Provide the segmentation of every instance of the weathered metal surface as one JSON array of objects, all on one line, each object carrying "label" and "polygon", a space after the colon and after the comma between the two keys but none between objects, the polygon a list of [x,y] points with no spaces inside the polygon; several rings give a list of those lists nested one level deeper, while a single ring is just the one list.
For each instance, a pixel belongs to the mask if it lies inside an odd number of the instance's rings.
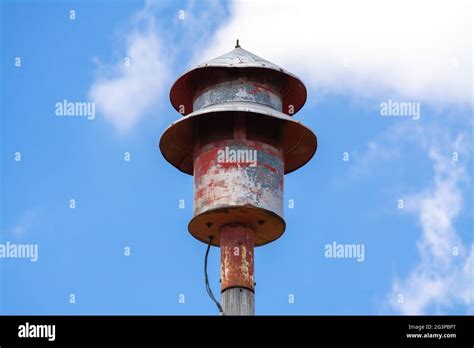
[{"label": "weathered metal surface", "polygon": [[200,92],[194,101],[193,106],[194,111],[200,110],[217,104],[231,102],[250,102],[265,105],[281,112],[282,106],[281,99],[279,93],[268,85],[264,85],[260,83],[243,79],[237,79],[239,80],[228,81],[212,86],[205,90]]},{"label": "weathered metal surface", "polygon": [[[179,78],[170,91],[171,102],[184,116],[167,128],[161,137],[159,147],[165,159],[184,173],[195,175],[195,204],[193,217],[188,226],[190,233],[199,240],[207,243],[211,235],[213,245],[220,245],[220,226],[240,221],[254,230],[254,246],[263,245],[279,238],[285,230],[285,222],[283,218],[283,175],[298,169],[311,159],[317,148],[317,137],[312,131],[288,115],[295,113],[302,107],[306,99],[306,88],[298,78],[272,63],[238,47],[233,51],[194,68]],[[227,151],[236,151],[236,161],[217,161],[218,150],[224,150],[227,145]],[[255,166],[248,155],[255,149],[258,153]],[[242,163],[238,160],[239,152],[247,151],[247,156]],[[287,107],[291,104],[294,108],[291,113]],[[236,126],[242,123],[251,128]],[[235,131],[232,138],[232,126]],[[246,137],[247,130],[251,136]]]},{"label": "weathered metal surface", "polygon": [[224,315],[229,316],[250,316],[255,314],[254,301],[255,293],[248,289],[244,288],[230,288],[221,293],[221,303],[223,310]]},{"label": "weathered metal surface", "polygon": [[196,145],[194,164],[194,217],[189,226],[190,232],[198,239],[204,241],[209,240],[209,236],[213,236],[213,243],[219,245],[220,238],[219,231],[221,226],[237,221],[244,223],[251,227],[255,233],[255,245],[262,245],[270,242],[280,237],[285,228],[283,217],[283,189],[284,181],[283,158],[280,150],[262,142],[243,139],[233,139],[212,142],[200,148]]},{"label": "weathered metal surface", "polygon": [[285,121],[294,122],[299,123],[299,122],[285,114],[265,105],[250,102],[240,101],[223,101],[222,103],[211,105],[205,108],[195,111],[187,116],[180,119],[176,122],[182,121],[187,118],[195,116],[218,112],[232,111],[253,113],[257,115],[262,115],[274,117]]},{"label": "weathered metal surface", "polygon": [[203,84],[206,74],[211,75],[217,75],[224,71],[230,70],[249,71],[255,72],[254,76],[266,79],[271,77],[279,79],[281,83],[282,106],[281,111],[288,115],[292,115],[298,112],[306,102],[307,94],[306,88],[303,83],[298,77],[287,71],[277,65],[239,47],[227,53],[195,67],[182,75],[173,85],[170,92],[170,99],[171,103],[176,110],[186,116],[193,111],[193,102],[199,89],[205,87]]},{"label": "weathered metal surface", "polygon": [[194,162],[194,216],[216,208],[234,206],[250,206],[266,209],[283,217],[283,156],[279,150],[269,145],[255,141],[234,141],[217,141],[209,144],[202,148],[196,156]]},{"label": "weathered metal surface", "polygon": [[290,117],[301,109],[307,98],[306,88],[300,79],[279,67],[241,48],[237,42],[236,49],[190,70],[181,76],[173,85],[170,92],[170,99],[173,107],[184,116],[165,130],[160,139],[159,147],[166,160],[183,172],[194,175],[194,204],[193,217],[188,226],[190,233],[200,241],[221,247],[221,294],[225,315],[254,315],[254,247],[274,241],[282,235],[285,229],[285,222],[283,218],[283,183],[284,174],[294,171],[310,160],[317,150],[317,137],[311,130]]},{"label": "weathered metal surface", "polygon": [[231,102],[213,105],[195,112],[180,119],[167,128],[161,137],[159,146],[163,155],[167,161],[180,170],[188,174],[193,174],[193,158],[194,140],[193,133],[195,120],[199,117],[232,117],[237,113],[244,113],[250,117],[270,117],[281,122],[283,130],[282,143],[284,162],[284,172],[287,174],[301,167],[311,159],[317,150],[317,137],[310,129],[292,118],[272,108],[260,104],[245,102]]},{"label": "weathered metal surface", "polygon": [[277,65],[246,50],[240,47],[238,47],[231,51],[206,62],[199,64],[195,68],[190,70],[191,71],[198,68],[211,67],[251,67],[266,68],[280,71],[285,73],[297,77]]},{"label": "weathered metal surface", "polygon": [[249,289],[254,292],[254,233],[251,228],[239,223],[222,226],[220,231],[221,263],[221,291],[223,292],[227,289],[236,287]]},{"label": "weathered metal surface", "polygon": [[193,217],[188,226],[189,232],[197,239],[205,243],[209,243],[209,237],[212,236],[212,245],[219,246],[220,242],[220,227],[238,221],[247,225],[253,229],[255,233],[255,246],[261,246],[276,240],[284,233],[286,225],[284,219],[280,216],[268,210],[249,206],[238,207],[237,205],[230,207],[223,207],[205,211],[205,212]]}]

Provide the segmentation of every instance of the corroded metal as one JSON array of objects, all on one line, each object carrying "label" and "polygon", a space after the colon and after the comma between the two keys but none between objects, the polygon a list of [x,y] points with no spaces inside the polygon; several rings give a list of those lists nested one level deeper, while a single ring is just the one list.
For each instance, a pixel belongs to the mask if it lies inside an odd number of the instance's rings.
[{"label": "corroded metal", "polygon": [[254,291],[255,282],[254,281],[254,234],[252,229],[242,224],[237,223],[223,226],[220,233],[221,237],[220,241],[221,253],[221,291],[223,292],[227,289],[236,287],[245,288]]},{"label": "corroded metal", "polygon": [[181,76],[174,84],[170,92],[170,98],[174,107],[185,116],[166,129],[161,138],[159,146],[165,158],[174,166],[185,173],[192,174],[194,169],[193,157],[195,141],[199,134],[194,133],[196,119],[203,117],[233,117],[235,113],[246,113],[248,117],[267,117],[279,122],[282,129],[281,145],[284,161],[284,174],[289,173],[301,167],[311,159],[317,148],[317,137],[311,130],[289,116],[297,112],[303,105],[306,99],[306,89],[301,81],[295,76],[274,64],[263,59],[237,46],[237,48],[232,51],[194,68]]},{"label": "corroded metal", "polygon": [[286,227],[283,218],[283,190],[284,180],[283,157],[281,150],[265,143],[243,139],[233,139],[212,142],[202,147],[195,146],[194,173],[194,216],[189,225],[189,230],[192,235],[204,242],[208,241],[211,235],[213,245],[219,245],[220,238],[219,231],[222,225],[238,221],[244,223],[251,227],[255,233],[255,246],[264,245],[280,237]]},{"label": "corroded metal", "polygon": [[170,92],[170,99],[171,103],[177,111],[185,115],[193,112],[193,102],[197,92],[208,80],[210,74],[214,77],[225,76],[228,74],[227,80],[229,80],[232,73],[238,70],[240,75],[247,73],[255,78],[259,78],[261,83],[264,84],[269,80],[274,81],[278,81],[280,86],[280,94],[282,98],[282,112],[288,115],[293,115],[299,111],[306,101],[307,95],[306,88],[301,80],[296,76],[275,64],[239,47],[223,55],[201,64],[191,69],[180,77],[173,85]]},{"label": "corroded metal", "polygon": [[281,111],[282,107],[281,98],[278,91],[270,86],[244,79],[237,79],[239,80],[227,81],[214,85],[203,91],[201,91],[195,99],[193,105],[193,110],[195,111],[203,109],[213,105],[231,102],[251,102],[267,106],[279,111]]},{"label": "corroded metal", "polygon": [[280,216],[283,216],[283,156],[279,150],[269,145],[255,141],[239,142],[240,141],[219,141],[209,144],[201,149],[194,162],[194,216],[209,210],[223,207],[248,205],[269,210]]},{"label": "corroded metal", "polygon": [[250,315],[254,313],[254,247],[269,243],[279,238],[285,230],[283,203],[284,174],[290,173],[307,163],[317,150],[317,137],[311,130],[291,117],[304,105],[307,95],[306,88],[298,77],[271,63],[243,49],[237,43],[236,48],[232,51],[196,67],[183,74],[173,85],[170,92],[170,99],[173,106],[183,116],[164,131],[160,140],[159,147],[166,160],[183,172],[194,176],[194,202],[193,217],[188,226],[190,233],[200,241],[221,247],[221,267],[222,299],[225,314]]},{"label": "corroded metal", "polygon": [[249,206],[238,207],[234,206],[229,207],[225,207],[209,210],[192,218],[188,226],[189,232],[197,239],[205,243],[209,243],[210,237],[212,237],[212,245],[219,246],[220,240],[220,227],[237,221],[241,222],[251,227],[255,232],[255,246],[261,246],[267,244],[276,240],[284,233],[286,225],[284,219],[280,216],[265,209],[253,207]]},{"label": "corroded metal", "polygon": [[317,140],[316,136],[310,129],[294,119],[272,108],[260,104],[245,102],[227,102],[214,105],[196,111],[176,121],[166,129],[161,138],[159,146],[164,157],[174,166],[183,172],[192,175],[193,173],[194,126],[197,118],[202,116],[211,117],[228,117],[238,112],[245,113],[250,117],[268,117],[281,123],[283,131],[282,140],[284,163],[284,172],[287,174],[298,169],[309,161],[315,153],[317,148]]}]

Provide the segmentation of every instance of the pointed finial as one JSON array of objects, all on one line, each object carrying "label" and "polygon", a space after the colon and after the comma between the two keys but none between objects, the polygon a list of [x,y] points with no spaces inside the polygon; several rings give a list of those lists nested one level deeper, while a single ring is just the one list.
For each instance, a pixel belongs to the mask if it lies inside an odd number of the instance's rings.
[{"label": "pointed finial", "polygon": [[236,44],[235,48],[240,48],[239,41],[239,39],[236,40]]}]

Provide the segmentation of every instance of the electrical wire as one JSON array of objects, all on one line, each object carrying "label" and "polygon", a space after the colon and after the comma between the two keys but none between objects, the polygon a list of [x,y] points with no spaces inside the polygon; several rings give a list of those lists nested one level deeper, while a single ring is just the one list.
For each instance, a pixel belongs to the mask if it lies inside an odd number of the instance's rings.
[{"label": "electrical wire", "polygon": [[213,237],[211,236],[210,235],[208,246],[205,255],[204,268],[205,280],[206,290],[208,294],[211,299],[216,305],[218,309],[220,314],[223,314],[223,310],[221,305],[216,299],[209,284],[208,274],[207,271],[208,257]]}]

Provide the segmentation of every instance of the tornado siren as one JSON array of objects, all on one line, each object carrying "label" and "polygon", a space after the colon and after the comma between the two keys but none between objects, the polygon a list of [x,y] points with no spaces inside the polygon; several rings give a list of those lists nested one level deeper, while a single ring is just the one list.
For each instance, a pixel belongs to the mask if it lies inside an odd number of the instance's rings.
[{"label": "tornado siren", "polygon": [[283,191],[284,175],[296,170],[308,162],[317,150],[317,137],[310,129],[291,117],[303,107],[307,97],[306,88],[299,78],[276,65],[261,58],[241,48],[237,41],[235,50],[195,67],[179,77],[172,87],[170,93],[171,104],[183,116],[167,128],[161,137],[159,147],[166,160],[181,171],[194,176],[194,206],[193,217],[188,226],[189,232],[201,242],[221,247],[221,293],[224,315],[245,315],[254,314],[254,246],[261,246],[278,239],[286,229],[283,214]]}]

